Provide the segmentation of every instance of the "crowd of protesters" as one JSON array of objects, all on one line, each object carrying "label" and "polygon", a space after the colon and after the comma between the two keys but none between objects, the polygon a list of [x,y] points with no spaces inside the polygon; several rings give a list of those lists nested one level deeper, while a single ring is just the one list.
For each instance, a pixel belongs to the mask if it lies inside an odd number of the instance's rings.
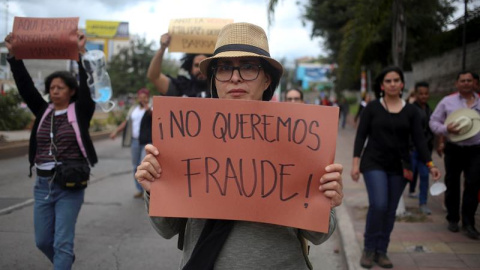
[{"label": "crowd of protesters", "polygon": [[[442,178],[431,157],[434,147],[445,159],[445,205],[447,213],[448,230],[455,233],[460,231],[460,221],[465,235],[472,239],[479,239],[474,217],[477,209],[480,184],[480,103],[478,74],[468,71],[459,72],[455,82],[456,92],[444,97],[433,110],[428,103],[430,90],[428,82],[417,82],[412,95],[406,101],[402,98],[405,84],[403,72],[399,67],[387,67],[377,76],[374,87],[376,99],[365,93],[351,124],[357,128],[350,177],[357,182],[363,174],[369,202],[364,235],[364,249],[360,263],[361,267],[370,268],[376,264],[384,268],[392,268],[393,264],[387,255],[390,238],[395,222],[395,211],[406,186],[409,185],[409,197],[419,197],[419,208],[424,215],[432,214],[427,205],[430,173],[434,182]],[[11,34],[4,39],[9,53],[8,58],[20,94],[37,119],[30,140],[29,162],[36,170],[34,217],[36,244],[57,269],[70,269],[75,259],[73,248],[76,221],[83,203],[84,188],[66,191],[57,180],[60,170],[59,164],[69,164],[72,160],[91,167],[98,161],[88,130],[95,106],[87,86],[85,70],[79,60],[80,82],[66,72],[55,72],[45,80],[48,103],[41,98],[21,60],[15,59],[11,43]],[[152,225],[161,236],[169,238],[179,234],[183,253],[180,269],[310,269],[300,238],[318,245],[328,239],[336,227],[334,208],[342,203],[342,164],[330,164],[325,169],[326,173],[319,179],[321,193],[332,202],[328,233],[321,233],[280,226],[241,221],[187,218],[150,217]],[[220,30],[214,54],[186,54],[181,67],[185,73],[175,77],[161,73],[163,57],[172,40],[168,32],[160,37],[160,48],[152,59],[146,75],[159,93],[168,96],[250,100],[270,102],[284,72],[282,65],[270,56],[267,36],[262,28],[248,23],[231,23]],[[110,135],[113,140],[120,131],[124,131],[123,144],[131,147],[134,176],[137,189],[134,197],[145,199],[148,208],[151,182],[160,181],[163,169],[156,158],[161,154],[152,144],[152,110],[149,90],[143,88],[137,91],[138,104],[129,111],[126,118]],[[318,105],[340,107],[340,126],[343,130],[348,124],[350,107],[345,97],[341,97],[338,103],[323,96]],[[285,92],[284,101],[305,104],[303,90],[294,88]],[[78,34],[79,53],[85,52],[85,36]],[[461,176],[463,172],[465,184],[461,195]],[[419,176],[419,195],[415,194],[417,182]]]}]

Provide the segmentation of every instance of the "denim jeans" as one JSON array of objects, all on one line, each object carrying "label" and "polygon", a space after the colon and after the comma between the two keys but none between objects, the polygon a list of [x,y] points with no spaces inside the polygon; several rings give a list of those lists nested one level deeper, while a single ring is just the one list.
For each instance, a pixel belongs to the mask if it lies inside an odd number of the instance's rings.
[{"label": "denim jeans", "polygon": [[54,183],[49,183],[50,177],[41,177],[37,176],[34,188],[34,224],[36,245],[48,258],[53,264],[55,269],[71,269],[74,259],[74,245],[75,227],[78,215],[84,200],[84,190],[72,191],[64,190]]},{"label": "denim jeans", "polygon": [[418,152],[416,150],[412,152],[411,157],[411,164],[413,173],[413,177],[416,178],[418,174],[420,178],[419,189],[419,205],[423,205],[427,203],[428,194],[429,180],[429,170],[428,168],[420,159]]},{"label": "denim jeans", "polygon": [[[131,153],[133,170],[133,174],[135,175],[137,168],[140,164],[146,154],[145,150],[145,146],[144,144],[142,145],[140,144],[138,139],[133,139],[132,137],[131,149]],[[142,187],[137,181],[134,175],[134,182],[136,187],[139,192],[143,192],[143,188]]]},{"label": "denim jeans", "polygon": [[389,245],[390,235],[394,226],[396,209],[399,201],[407,182],[402,175],[391,174],[380,170],[370,170],[363,173],[364,178],[368,194],[369,202],[369,206],[367,214],[365,231],[364,236],[364,249],[367,251],[373,251],[385,254]]}]

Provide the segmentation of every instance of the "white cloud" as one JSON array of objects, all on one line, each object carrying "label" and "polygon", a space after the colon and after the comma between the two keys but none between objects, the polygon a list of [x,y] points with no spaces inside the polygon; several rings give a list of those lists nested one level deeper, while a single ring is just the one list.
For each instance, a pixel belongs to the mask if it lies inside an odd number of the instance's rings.
[{"label": "white cloud", "polygon": [[[161,35],[168,30],[169,21],[174,18],[204,17],[225,18],[230,18],[237,22],[249,22],[259,25],[268,32],[271,53],[274,58],[283,58],[292,59],[305,56],[317,56],[324,53],[322,49],[320,39],[310,40],[310,28],[302,26],[300,18],[300,7],[296,5],[294,1],[279,1],[275,14],[273,26],[268,30],[267,9],[267,0],[262,1],[252,0],[207,0],[201,1],[179,0],[172,1],[158,0],[129,1],[125,0],[83,0],[69,1],[47,0],[18,0],[9,2],[8,32],[12,30],[13,16],[40,17],[80,17],[79,27],[84,28],[86,19],[100,20],[129,21],[130,33],[146,37],[147,41],[154,41],[157,46]],[[1,27],[0,32],[2,40],[6,33],[6,27]],[[1,12],[5,14],[5,6]]]}]

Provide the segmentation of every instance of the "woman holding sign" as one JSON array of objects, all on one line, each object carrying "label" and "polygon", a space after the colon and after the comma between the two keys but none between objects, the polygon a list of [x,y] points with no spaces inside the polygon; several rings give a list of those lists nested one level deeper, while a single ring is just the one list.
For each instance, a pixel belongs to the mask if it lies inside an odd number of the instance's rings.
[{"label": "woman holding sign", "polygon": [[[179,246],[183,246],[183,256],[180,269],[311,269],[306,250],[306,239],[317,245],[327,240],[333,232],[336,226],[335,216],[331,212],[328,234],[269,224],[243,221],[168,218],[151,217],[152,222],[158,233],[168,239],[179,233]],[[267,38],[263,29],[255,25],[244,23],[234,23],[225,26],[219,34],[214,55],[202,61],[199,67],[211,83],[212,98],[270,101],[283,73],[282,65],[270,57]],[[325,168],[326,173],[319,179],[319,190],[330,200],[332,209],[341,204],[343,196],[341,175],[343,168],[341,164],[331,164]],[[151,182],[156,180],[161,181],[161,167],[156,158],[161,153],[152,145],[146,145],[147,155],[137,170],[136,177],[146,191],[145,196],[148,205]]]},{"label": "woman holding sign", "polygon": [[[393,264],[386,254],[392,230],[394,226],[396,209],[407,182],[412,176],[412,172],[409,166],[409,143],[411,137],[422,159],[427,165],[435,180],[440,179],[440,172],[432,163],[425,139],[417,110],[410,104],[401,99],[401,95],[404,85],[404,78],[403,73],[398,67],[390,67],[383,70],[375,80],[375,92],[381,98],[367,104],[362,113],[354,144],[354,155],[351,176],[354,181],[358,181],[361,171],[363,175],[369,198],[369,203],[364,238],[364,251],[360,263],[362,267],[371,268],[375,262],[382,268],[392,268]],[[368,137],[368,141],[364,150],[364,144]]]},{"label": "woman holding sign", "polygon": [[[15,59],[12,33],[4,39],[9,52],[8,58],[14,78],[20,94],[36,118],[30,137],[29,153],[30,169],[35,165],[37,176],[34,188],[34,217],[35,239],[37,247],[44,253],[53,264],[55,269],[71,269],[75,258],[73,249],[76,223],[79,212],[84,201],[84,193],[89,173],[89,167],[97,163],[97,156],[89,134],[89,127],[95,108],[95,103],[92,99],[87,83],[87,75],[80,59],[78,62],[80,85],[72,74],[66,71],[57,71],[48,76],[45,80],[45,90],[49,97],[50,102],[46,102],[36,88],[22,60]],[[78,48],[80,52],[85,52],[85,35],[78,33]],[[72,182],[75,177],[80,175],[79,182]],[[66,172],[74,170],[73,175]]]}]

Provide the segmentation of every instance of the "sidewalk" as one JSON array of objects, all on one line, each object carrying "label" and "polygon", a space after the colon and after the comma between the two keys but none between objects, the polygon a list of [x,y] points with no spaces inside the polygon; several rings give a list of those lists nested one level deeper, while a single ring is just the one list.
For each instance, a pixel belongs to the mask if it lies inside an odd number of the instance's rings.
[{"label": "sidewalk", "polygon": [[[480,241],[467,238],[462,232],[454,233],[447,230],[447,223],[445,219],[446,211],[442,209],[443,194],[435,197],[429,195],[428,206],[432,211],[432,215],[423,215],[418,209],[418,199],[407,198],[405,190],[404,199],[407,210],[412,215],[401,219],[397,218],[388,250],[388,254],[394,265],[394,269],[437,269],[470,269],[480,270]],[[357,184],[351,179],[350,174],[352,159],[355,130],[352,125],[340,130],[337,142],[336,162],[344,165],[343,181],[344,187],[344,198],[343,205],[337,208],[338,222],[346,259],[350,269],[363,269],[359,264],[360,259],[363,248],[363,237],[366,213],[368,206],[368,197],[362,177]],[[442,159],[433,153],[434,163],[438,166],[442,174],[441,182],[445,172]],[[477,211],[476,222],[478,229],[480,222],[480,211]],[[383,269],[375,265],[373,269]]]}]

